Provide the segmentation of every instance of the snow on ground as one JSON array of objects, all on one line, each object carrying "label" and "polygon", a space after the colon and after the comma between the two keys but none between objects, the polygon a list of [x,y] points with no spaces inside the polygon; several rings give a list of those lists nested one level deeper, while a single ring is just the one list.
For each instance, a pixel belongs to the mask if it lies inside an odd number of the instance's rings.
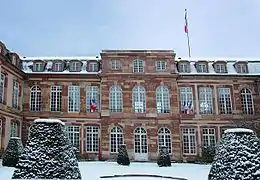
[{"label": "snow on ground", "polygon": [[[132,162],[129,167],[127,166],[120,166],[116,164],[118,163],[112,162],[100,162],[95,161],[91,162],[79,162],[79,165],[82,177],[83,180],[100,180],[104,179],[99,176],[117,175],[128,174],[150,174],[155,175],[170,176],[182,178],[185,178],[189,180],[207,180],[207,176],[209,172],[210,165],[189,164],[187,163],[172,163],[172,167],[158,167],[156,163],[138,163]],[[13,172],[14,168],[6,167],[0,167],[0,179],[11,179]],[[163,180],[163,178],[137,177],[119,177],[110,179],[113,180],[153,180]],[[110,180],[109,177],[103,180]]]}]

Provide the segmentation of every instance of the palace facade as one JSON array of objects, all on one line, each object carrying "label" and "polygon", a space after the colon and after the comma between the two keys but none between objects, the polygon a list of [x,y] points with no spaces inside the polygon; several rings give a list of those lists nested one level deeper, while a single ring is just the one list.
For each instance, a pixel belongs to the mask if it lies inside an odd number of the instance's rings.
[{"label": "palace facade", "polygon": [[176,58],[175,52],[171,50],[102,50],[99,56],[89,57],[21,57],[16,53],[10,51],[0,42],[0,146],[2,152],[7,145],[10,137],[15,136],[21,137],[24,144],[27,139],[30,126],[34,119],[40,118],[59,119],[65,122],[68,136],[74,146],[78,148],[82,156],[87,159],[104,160],[115,158],[120,144],[126,144],[130,158],[136,161],[156,160],[159,147],[163,145],[167,146],[173,160],[194,159],[200,155],[202,146],[214,146],[220,139],[225,129],[237,126],[237,122],[253,122],[255,126],[259,127],[260,98],[259,94],[260,90],[260,61],[244,59],[186,59]]}]

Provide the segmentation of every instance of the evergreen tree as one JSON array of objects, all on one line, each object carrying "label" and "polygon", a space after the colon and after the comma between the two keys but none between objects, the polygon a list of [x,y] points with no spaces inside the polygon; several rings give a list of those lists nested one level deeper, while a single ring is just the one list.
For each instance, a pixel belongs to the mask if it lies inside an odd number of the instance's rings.
[{"label": "evergreen tree", "polygon": [[3,155],[2,165],[5,166],[11,167],[15,167],[19,159],[19,156],[22,154],[23,150],[23,146],[20,138],[18,137],[11,137],[9,141],[6,149]]},{"label": "evergreen tree", "polygon": [[259,155],[259,142],[253,132],[247,129],[233,129],[225,132],[224,136],[218,145],[216,155],[212,164],[208,178],[210,180],[235,180],[239,179],[248,180],[260,180],[260,176],[257,177],[257,170],[259,172],[259,166],[260,162]]},{"label": "evergreen tree", "polygon": [[126,147],[126,146],[127,145],[123,144],[119,147],[117,159],[117,163],[120,165],[130,165],[130,162],[128,154]]},{"label": "evergreen tree", "polygon": [[64,125],[61,121],[57,120],[43,120],[35,120],[35,123],[31,126],[28,140],[23,152],[19,160],[13,175],[12,179],[81,179],[81,175],[78,167],[78,163],[73,149],[66,135]]},{"label": "evergreen tree", "polygon": [[166,146],[161,146],[160,150],[159,151],[159,157],[157,161],[158,166],[161,167],[166,167],[171,166],[171,159],[168,151]]}]

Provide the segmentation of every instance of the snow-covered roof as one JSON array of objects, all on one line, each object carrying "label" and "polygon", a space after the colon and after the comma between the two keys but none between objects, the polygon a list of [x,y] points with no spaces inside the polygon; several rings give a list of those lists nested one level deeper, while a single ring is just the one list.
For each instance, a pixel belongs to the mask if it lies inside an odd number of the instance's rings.
[{"label": "snow-covered roof", "polygon": [[[184,75],[220,75],[225,76],[229,75],[246,76],[255,76],[260,75],[260,58],[247,58],[249,59],[243,58],[207,58],[203,57],[205,58],[180,58],[182,59],[176,58],[175,61],[177,62],[188,61],[190,66],[190,71],[189,73],[185,73],[179,72],[179,74]],[[213,65],[215,63],[219,61],[223,61],[226,62],[227,72],[225,73],[219,73],[215,72]],[[195,65],[198,61],[206,61],[208,64],[208,72],[206,73],[197,72]],[[248,73],[237,73],[234,64],[238,62],[243,62],[247,63],[248,69]]]},{"label": "snow-covered roof", "polygon": [[254,133],[253,130],[244,128],[230,128],[232,129],[228,129],[223,132],[226,133],[244,133],[242,132],[247,133]]},{"label": "snow-covered roof", "polygon": [[35,123],[39,122],[48,123],[59,123],[63,125],[65,125],[65,123],[58,119],[35,119],[34,121]]},{"label": "snow-covered roof", "polygon": [[52,56],[43,56],[41,57],[42,56],[37,57],[39,56],[31,57],[21,57],[21,60],[30,60],[28,61],[33,60],[101,60],[101,58],[98,54],[97,56],[66,56],[68,57],[64,56],[66,57]]}]

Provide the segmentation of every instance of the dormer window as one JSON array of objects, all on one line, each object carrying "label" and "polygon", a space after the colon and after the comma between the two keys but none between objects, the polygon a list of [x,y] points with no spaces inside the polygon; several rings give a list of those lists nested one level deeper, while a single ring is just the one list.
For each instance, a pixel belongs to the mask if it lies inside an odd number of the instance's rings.
[{"label": "dormer window", "polygon": [[34,64],[34,71],[37,72],[41,72],[43,68],[43,64],[39,62],[38,62]]},{"label": "dormer window", "polygon": [[72,62],[70,64],[70,71],[74,72],[78,72],[81,71],[81,63],[76,61]]},{"label": "dormer window", "polygon": [[161,72],[159,71],[165,71],[166,69],[166,62],[164,61],[156,61],[156,71],[159,72],[157,71]]},{"label": "dormer window", "polygon": [[99,67],[97,62],[90,62],[89,65],[89,69],[88,67],[89,72],[98,72],[98,67]]},{"label": "dormer window", "polygon": [[136,73],[140,73],[144,72],[144,62],[142,60],[136,59],[138,60],[134,60],[133,65],[133,72]]},{"label": "dormer window", "polygon": [[54,71],[57,72],[61,72],[62,70],[62,63],[60,62],[58,62],[54,64]]},{"label": "dormer window", "polygon": [[219,63],[217,64],[215,64],[214,69],[215,67],[215,72],[218,73],[226,73],[226,69],[225,64]]},{"label": "dormer window", "polygon": [[112,60],[111,65],[111,69],[113,70],[117,70],[121,69],[121,64],[120,60]]},{"label": "dormer window", "polygon": [[1,55],[3,50],[1,49],[3,49],[1,45],[0,46],[0,53]]},{"label": "dormer window", "polygon": [[190,72],[189,63],[183,62],[179,62],[178,65],[178,71],[181,73],[189,73]]},{"label": "dormer window", "polygon": [[248,73],[248,71],[247,64],[245,63],[240,63],[236,64],[236,67],[237,73]]},{"label": "dormer window", "polygon": [[16,65],[16,58],[13,54],[12,56],[12,64],[15,65]]},{"label": "dormer window", "polygon": [[197,69],[198,73],[207,73],[207,67],[206,63],[198,63],[197,65]]}]

